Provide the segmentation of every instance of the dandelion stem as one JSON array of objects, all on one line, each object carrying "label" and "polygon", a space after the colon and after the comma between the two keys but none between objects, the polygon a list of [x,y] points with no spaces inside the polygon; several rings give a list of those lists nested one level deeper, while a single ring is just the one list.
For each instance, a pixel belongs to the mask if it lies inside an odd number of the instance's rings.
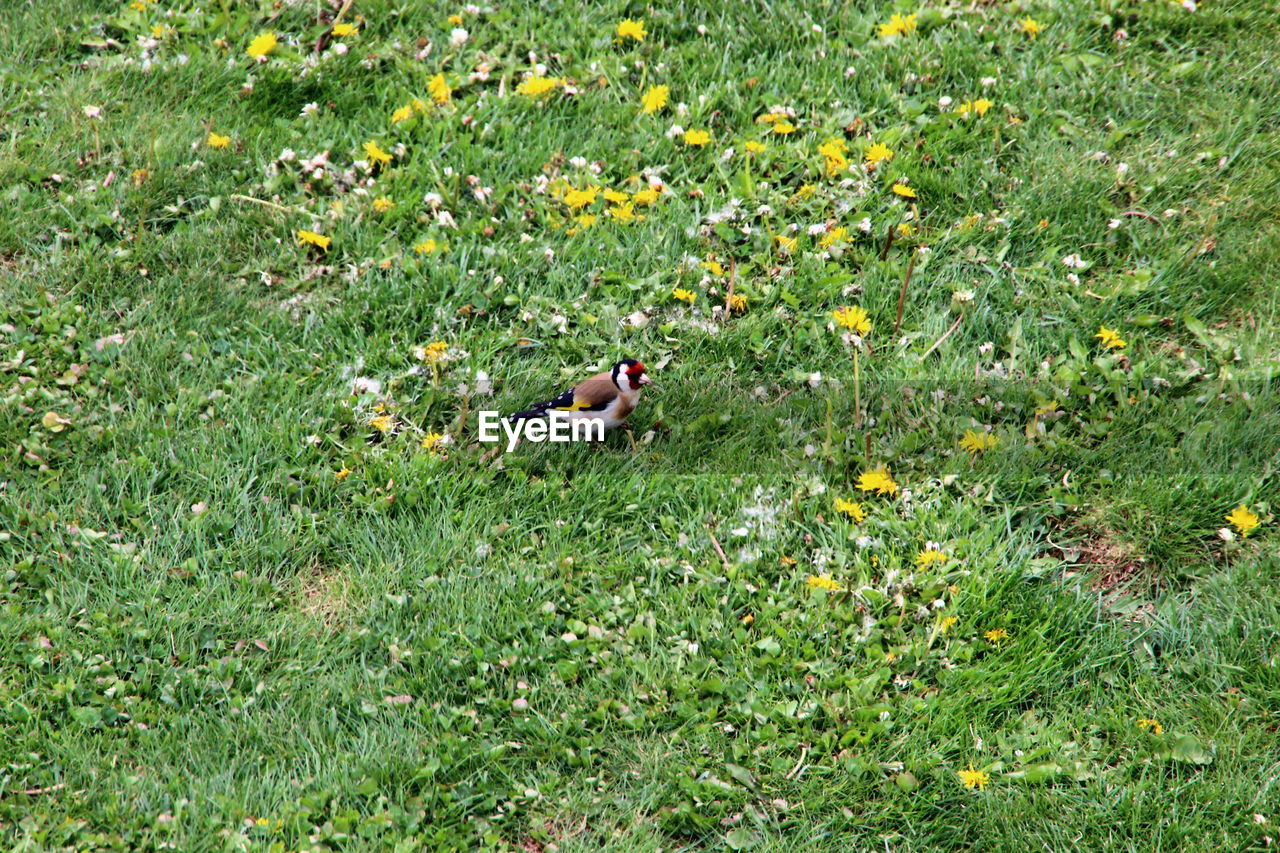
[{"label": "dandelion stem", "polygon": [[862,414],[860,402],[860,383],[859,360],[859,349],[855,347],[853,356],[854,372],[855,419],[855,428],[861,429],[862,425]]},{"label": "dandelion stem", "polygon": [[894,240],[895,231],[895,227],[891,225],[888,230],[885,243],[879,260],[883,261],[887,259],[889,252]]},{"label": "dandelion stem", "polygon": [[291,213],[299,213],[317,219],[322,219],[323,217],[319,215],[298,207],[290,207],[245,195],[232,193],[229,197],[234,200],[250,202],[282,212]]},{"label": "dandelion stem", "polygon": [[714,534],[711,527],[708,525],[707,529],[710,540],[716,552],[719,556],[725,569],[730,569],[730,564],[720,544]]},{"label": "dandelion stem", "polygon": [[964,318],[963,310],[950,327],[921,357],[921,362],[935,351],[958,327]]},{"label": "dandelion stem", "polygon": [[726,320],[732,315],[732,301],[734,293],[736,274],[736,260],[730,256],[729,261],[729,285],[725,300],[724,315]]},{"label": "dandelion stem", "polygon": [[918,253],[912,252],[909,258],[908,264],[901,288],[897,308],[894,330],[895,339],[899,334],[906,296],[910,279],[912,275],[915,263]]}]

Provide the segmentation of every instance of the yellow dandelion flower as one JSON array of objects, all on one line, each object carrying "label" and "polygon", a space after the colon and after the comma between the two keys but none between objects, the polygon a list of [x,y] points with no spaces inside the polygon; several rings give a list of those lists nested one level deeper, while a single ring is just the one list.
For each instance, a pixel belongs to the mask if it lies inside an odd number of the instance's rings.
[{"label": "yellow dandelion flower", "polygon": [[628,202],[630,197],[627,193],[618,191],[607,187],[603,192],[603,196],[606,202],[613,204],[622,204]]},{"label": "yellow dandelion flower", "polygon": [[364,143],[363,150],[366,156],[370,162],[382,166],[388,164],[393,160],[392,155],[381,148],[376,141],[371,140]]},{"label": "yellow dandelion flower", "polygon": [[686,144],[692,146],[703,146],[707,144],[711,141],[711,136],[707,131],[692,129],[684,132],[683,139]]},{"label": "yellow dandelion flower", "polygon": [[352,473],[352,469],[345,467],[342,469],[335,472],[335,481],[339,483],[343,481]]},{"label": "yellow dandelion flower", "polygon": [[837,325],[862,336],[869,334],[872,328],[868,313],[859,306],[843,306],[833,311],[833,316]]},{"label": "yellow dandelion flower", "polygon": [[729,301],[730,311],[734,313],[743,313],[747,310],[748,301],[747,297],[740,293],[735,293],[730,296]]},{"label": "yellow dandelion flower", "polygon": [[767,146],[755,140],[747,140],[744,144],[744,149],[749,153],[753,154],[758,153],[762,153],[767,150]]},{"label": "yellow dandelion flower", "polygon": [[227,148],[231,141],[230,137],[226,135],[221,135],[211,131],[207,135],[207,144],[211,147],[221,149]]},{"label": "yellow dandelion flower", "polygon": [[413,108],[410,106],[405,106],[395,109],[391,116],[392,123],[399,123],[409,119],[413,114]]},{"label": "yellow dandelion flower", "polygon": [[934,548],[928,548],[922,550],[917,553],[914,560],[917,567],[924,569],[933,566],[940,566],[946,563],[949,558],[944,552]]},{"label": "yellow dandelion flower", "polygon": [[899,183],[895,183],[892,187],[892,192],[897,195],[907,198],[917,198],[917,194],[915,190],[905,184]]},{"label": "yellow dandelion flower", "polygon": [[642,113],[647,114],[654,114],[666,107],[669,101],[670,91],[669,87],[665,85],[660,85],[649,88],[643,95],[641,100],[642,106]]},{"label": "yellow dandelion flower", "polygon": [[150,175],[149,169],[139,168],[132,171],[131,178],[136,188],[139,187],[149,179]]},{"label": "yellow dandelion flower", "polygon": [[250,56],[256,60],[264,58],[277,46],[278,40],[274,33],[266,32],[255,37],[250,43],[246,52]]},{"label": "yellow dandelion flower", "polygon": [[421,361],[430,364],[436,362],[443,358],[448,349],[448,344],[443,341],[434,341],[421,348],[421,352],[418,354]]},{"label": "yellow dandelion flower", "polygon": [[656,187],[649,187],[645,189],[638,191],[632,195],[632,200],[636,203],[646,205],[651,205],[657,201],[660,195],[660,188]]},{"label": "yellow dandelion flower", "polygon": [[1109,329],[1104,326],[1100,326],[1099,331],[1094,337],[1100,339],[1102,346],[1107,349],[1121,349],[1127,346],[1127,342],[1121,338],[1116,331]]},{"label": "yellow dandelion flower", "polygon": [[829,575],[807,575],[806,582],[809,587],[815,589],[821,589],[829,591],[838,591],[843,588]]},{"label": "yellow dandelion flower", "polygon": [[333,35],[340,37],[344,37],[354,35],[358,32],[358,27],[349,23],[338,23],[333,26]]},{"label": "yellow dandelion flower", "polygon": [[892,478],[887,467],[882,466],[861,474],[856,484],[857,489],[866,492],[874,492],[880,495],[895,495],[900,491],[900,487]]},{"label": "yellow dandelion flower", "polygon": [[616,26],[616,33],[619,40],[623,40],[630,38],[638,42],[643,42],[647,34],[643,21],[639,21],[628,19],[624,19]]},{"label": "yellow dandelion flower", "polygon": [[998,628],[984,632],[984,637],[990,644],[999,645],[1010,638],[1009,632],[1003,628]]},{"label": "yellow dandelion flower", "polygon": [[379,432],[383,434],[389,433],[395,428],[396,424],[394,417],[387,415],[380,415],[373,418],[369,421],[369,425]]},{"label": "yellow dandelion flower", "polygon": [[916,13],[904,16],[895,12],[888,22],[880,24],[878,28],[879,36],[883,38],[898,36],[905,36],[915,32],[918,24]]},{"label": "yellow dandelion flower", "polygon": [[372,205],[375,211],[381,213],[387,212],[396,206],[395,202],[385,197],[381,197],[373,201]]},{"label": "yellow dandelion flower", "polygon": [[430,432],[426,434],[421,441],[421,448],[433,452],[437,452],[442,449],[441,445],[444,437],[441,433]]},{"label": "yellow dandelion flower", "polygon": [[904,222],[899,224],[896,228],[897,233],[899,237],[909,237],[913,234],[915,230],[911,224],[906,222]]},{"label": "yellow dandelion flower", "polygon": [[538,98],[549,94],[563,84],[563,79],[538,76],[530,76],[521,82],[517,88],[518,93],[534,98]]},{"label": "yellow dandelion flower", "polygon": [[846,241],[849,236],[849,230],[841,225],[825,233],[819,242],[822,249],[827,249],[838,242]]},{"label": "yellow dandelion flower", "polygon": [[597,195],[597,188],[593,187],[588,187],[581,189],[571,189],[564,194],[563,201],[571,210],[578,210],[595,202]]},{"label": "yellow dandelion flower", "polygon": [[616,205],[607,209],[606,212],[615,222],[622,223],[628,223],[639,218],[635,213],[633,203],[627,202],[628,203]]},{"label": "yellow dandelion flower", "polygon": [[450,15],[446,20],[451,27],[458,27],[462,25],[464,21],[463,16],[460,14],[455,13]]},{"label": "yellow dandelion flower", "polygon": [[433,102],[437,105],[443,105],[450,102],[452,94],[452,90],[446,81],[443,73],[437,73],[428,80],[428,92]]},{"label": "yellow dandelion flower", "polygon": [[961,770],[957,771],[957,775],[960,781],[966,789],[970,789],[985,790],[986,785],[990,783],[990,777],[988,773],[974,769],[971,762],[967,770]]},{"label": "yellow dandelion flower", "polygon": [[1245,505],[1241,504],[1230,512],[1225,518],[1230,523],[1237,528],[1243,536],[1248,536],[1250,532],[1259,526],[1260,522],[1259,517],[1248,509]]},{"label": "yellow dandelion flower", "polygon": [[1163,734],[1164,730],[1163,726],[1156,720],[1151,718],[1138,718],[1136,722],[1139,728],[1150,730],[1154,734],[1159,735]]},{"label": "yellow dandelion flower", "polygon": [[953,616],[945,616],[939,620],[939,633],[946,633],[949,629],[955,625],[957,621],[957,617]]},{"label": "yellow dandelion flower", "polygon": [[980,117],[985,115],[993,105],[993,102],[985,98],[980,98],[973,101],[972,106],[973,111]]},{"label": "yellow dandelion flower", "polygon": [[597,222],[598,218],[595,214],[585,214],[574,217],[574,220],[581,228],[585,229],[592,226]]},{"label": "yellow dandelion flower", "polygon": [[776,242],[780,251],[784,254],[791,254],[796,248],[798,244],[798,238],[784,235],[774,235],[773,238]]},{"label": "yellow dandelion flower", "polygon": [[432,238],[428,238],[414,244],[412,248],[416,254],[432,254],[442,249],[440,242]]},{"label": "yellow dandelion flower", "polygon": [[701,266],[706,269],[715,276],[724,276],[724,267],[717,261],[711,260],[709,261],[702,261]]},{"label": "yellow dandelion flower", "polygon": [[331,238],[313,231],[307,230],[300,230],[296,232],[296,238],[299,245],[313,245],[323,250],[327,251],[331,243]]},{"label": "yellow dandelion flower", "polygon": [[881,143],[873,143],[864,151],[864,161],[869,165],[873,167],[882,162],[886,162],[892,160],[895,155],[893,151],[887,146]]},{"label": "yellow dandelion flower", "polygon": [[682,288],[674,288],[671,295],[676,299],[691,305],[696,299],[696,294],[692,291]]},{"label": "yellow dandelion flower", "polygon": [[1035,39],[1043,29],[1043,25],[1031,17],[1027,17],[1019,21],[1019,28],[1021,32],[1033,39]]},{"label": "yellow dandelion flower", "polygon": [[845,515],[852,519],[856,523],[861,523],[866,519],[867,515],[866,511],[859,503],[841,498],[837,498],[834,503],[834,507],[836,511]]},{"label": "yellow dandelion flower", "polygon": [[827,177],[832,177],[846,170],[849,166],[849,161],[846,155],[847,145],[842,139],[830,139],[819,146],[818,151],[824,158]]},{"label": "yellow dandelion flower", "polygon": [[772,128],[772,133],[780,135],[786,135],[794,133],[796,130],[796,126],[788,121],[782,120],[775,123]]},{"label": "yellow dandelion flower", "polygon": [[965,433],[958,443],[961,448],[975,455],[989,449],[996,447],[1000,441],[999,436],[983,431],[977,431],[969,429]]}]

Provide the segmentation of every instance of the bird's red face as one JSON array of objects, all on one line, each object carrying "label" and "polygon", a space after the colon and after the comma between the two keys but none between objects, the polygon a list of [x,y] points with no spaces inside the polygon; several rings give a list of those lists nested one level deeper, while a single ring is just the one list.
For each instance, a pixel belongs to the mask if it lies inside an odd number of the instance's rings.
[{"label": "bird's red face", "polygon": [[641,362],[636,362],[627,368],[625,372],[632,390],[636,390],[653,383],[645,373],[645,367]]}]

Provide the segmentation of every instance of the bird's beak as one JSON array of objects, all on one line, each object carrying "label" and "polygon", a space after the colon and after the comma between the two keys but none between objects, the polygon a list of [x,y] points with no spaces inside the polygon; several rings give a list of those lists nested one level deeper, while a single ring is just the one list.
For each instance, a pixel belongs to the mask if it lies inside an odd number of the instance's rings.
[{"label": "bird's beak", "polygon": [[642,375],[639,381],[642,386],[648,386],[656,391],[660,391],[660,387],[651,379],[646,375]]}]

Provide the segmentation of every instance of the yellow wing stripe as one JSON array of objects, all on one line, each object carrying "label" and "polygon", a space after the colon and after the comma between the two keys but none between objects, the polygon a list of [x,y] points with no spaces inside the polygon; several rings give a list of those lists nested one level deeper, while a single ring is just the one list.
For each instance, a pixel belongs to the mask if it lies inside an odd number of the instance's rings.
[{"label": "yellow wing stripe", "polygon": [[591,404],[584,401],[576,401],[570,406],[563,406],[555,407],[555,410],[560,411],[579,411],[589,409]]}]

